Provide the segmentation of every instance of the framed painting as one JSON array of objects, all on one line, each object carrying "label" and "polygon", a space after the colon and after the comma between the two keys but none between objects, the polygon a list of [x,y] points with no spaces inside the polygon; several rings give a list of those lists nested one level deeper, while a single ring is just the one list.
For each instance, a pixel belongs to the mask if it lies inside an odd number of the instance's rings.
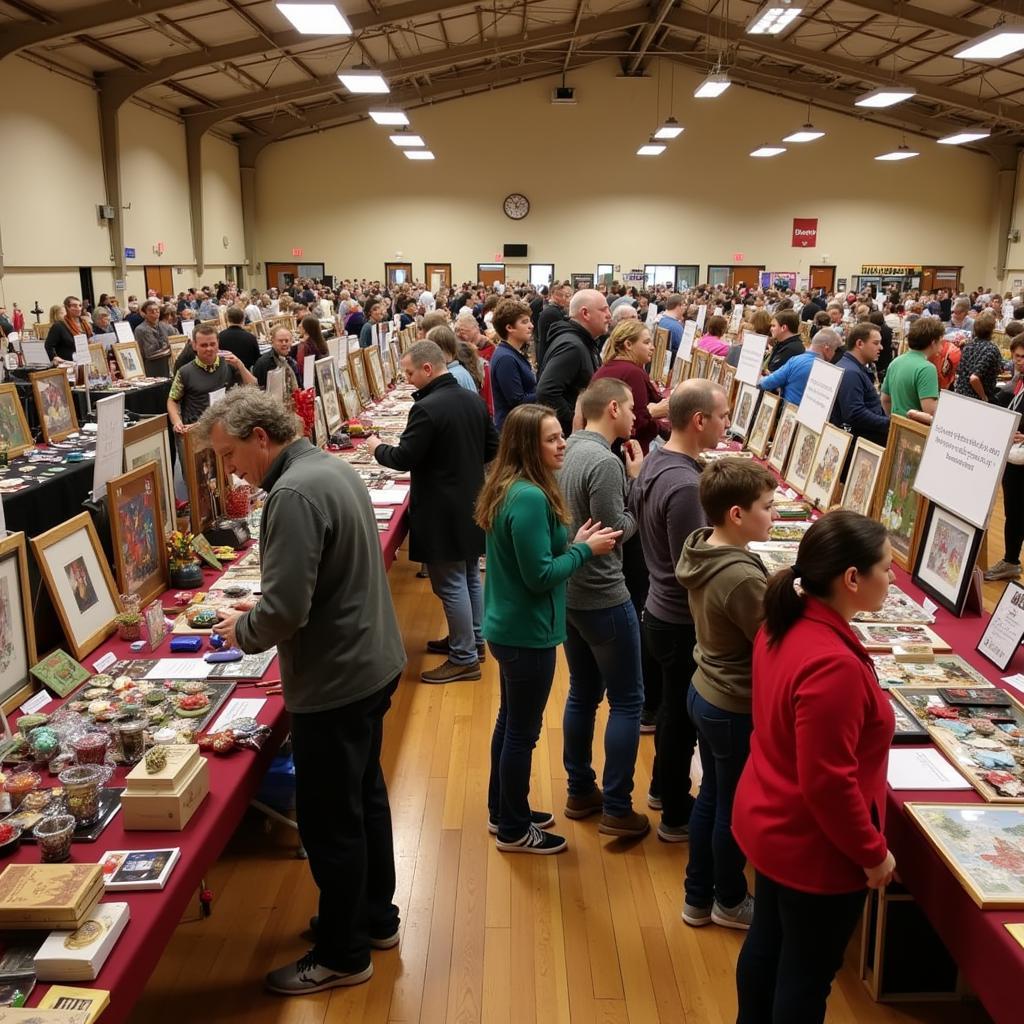
[{"label": "framed painting", "polygon": [[896,646],[921,645],[933,648],[933,650],[947,652],[951,650],[950,645],[933,631],[926,623],[881,623],[852,621],[849,626],[866,650],[889,652]]},{"label": "framed painting", "polygon": [[152,461],[159,465],[164,530],[167,535],[176,528],[176,511],[167,415],[159,414],[142,420],[124,430],[124,470],[129,473]]},{"label": "framed painting", "polygon": [[784,403],[767,461],[769,466],[782,474],[792,443],[797,423],[797,415],[798,407],[792,403]]},{"label": "framed painting", "polygon": [[1024,807],[907,802],[903,807],[980,909],[1024,909]]},{"label": "framed painting", "polygon": [[151,651],[159,647],[169,632],[167,622],[161,602],[157,599],[144,609],[143,614],[146,625],[147,641]]},{"label": "framed painting", "polygon": [[209,444],[199,442],[194,431],[190,430],[184,434],[184,461],[183,472],[188,492],[191,533],[200,534],[220,516],[220,498],[223,491],[224,473],[213,449]]},{"label": "framed painting", "polygon": [[759,389],[743,382],[740,386],[736,399],[732,419],[729,429],[730,433],[740,438],[745,438],[753,421],[759,395]]},{"label": "framed painting", "polygon": [[314,408],[315,416],[314,420],[315,442],[318,448],[324,448],[328,442],[329,434],[323,399],[319,394],[314,398]]},{"label": "framed painting", "polygon": [[108,508],[118,584],[121,593],[139,596],[141,605],[147,605],[167,589],[168,576],[167,555],[163,517],[160,468],[156,462],[151,462],[107,482]]},{"label": "framed painting", "polygon": [[365,361],[365,370],[371,394],[374,399],[379,401],[384,398],[386,391],[385,379],[379,350],[376,345],[362,350],[362,354]]},{"label": "framed painting", "polygon": [[355,390],[363,407],[367,406],[371,400],[371,395],[366,372],[366,367],[359,349],[354,352],[349,352],[347,357],[350,376]]},{"label": "framed painting", "polygon": [[712,355],[708,375],[710,380],[716,383],[721,383],[721,376],[722,368],[725,364],[724,358],[720,355]]},{"label": "framed painting", "polygon": [[941,605],[958,616],[962,615],[968,597],[984,531],[933,502],[929,501],[921,535],[912,580],[926,593]]},{"label": "framed painting", "polygon": [[833,504],[840,482],[840,478],[853,437],[842,429],[826,422],[820,436],[804,491],[804,497],[823,511],[828,510]]},{"label": "framed painting", "polygon": [[112,346],[118,368],[123,379],[128,380],[144,377],[145,373],[144,363],[137,342],[130,342],[116,343]]},{"label": "framed painting", "polygon": [[0,438],[7,444],[7,453],[9,458],[17,457],[34,446],[33,438],[15,384],[5,383],[0,385]]},{"label": "framed painting", "polygon": [[168,338],[168,343],[170,350],[169,364],[172,370],[181,354],[188,345],[189,341],[188,337],[184,335],[179,336],[173,335]]},{"label": "framed painting", "polygon": [[841,501],[841,507],[867,516],[871,514],[875,490],[885,451],[882,447],[861,437],[856,440]]},{"label": "framed painting", "polygon": [[747,437],[746,446],[756,457],[763,458],[765,454],[782,400],[779,396],[767,392],[763,394],[752,425]]},{"label": "framed painting", "polygon": [[331,434],[340,430],[342,423],[342,415],[339,404],[335,370],[335,361],[330,355],[316,360],[314,367],[316,382],[321,401],[320,406],[325,418],[326,434],[325,438]]},{"label": "framed painting", "polygon": [[725,390],[731,408],[733,394],[735,387],[735,379],[736,367],[724,361],[720,370],[719,382]]},{"label": "framed painting", "polygon": [[875,496],[872,517],[880,521],[886,528],[893,551],[894,560],[906,571],[912,571],[918,543],[925,499],[912,489],[929,431],[927,426],[899,416],[892,416],[887,442]]},{"label": "framed painting", "polygon": [[655,327],[653,340],[654,346],[650,367],[651,378],[657,383],[665,384],[664,363],[670,340],[669,331],[665,328]]},{"label": "framed painting", "polygon": [[50,443],[60,441],[78,431],[78,422],[66,371],[61,367],[32,374],[33,395],[44,441]]},{"label": "framed painting", "polygon": [[25,697],[32,688],[30,672],[37,660],[31,594],[29,588],[25,534],[19,531],[7,535],[0,540],[0,703],[15,702]]},{"label": "framed painting", "polygon": [[786,483],[799,494],[804,495],[820,436],[803,424],[797,423],[790,454],[784,477]]},{"label": "framed painting", "polygon": [[672,390],[682,381],[688,379],[690,367],[690,362],[681,359],[677,357],[672,364],[669,381],[669,385]]},{"label": "framed painting", "polygon": [[118,593],[90,515],[84,512],[31,540],[32,548],[74,657],[81,660],[108,637],[113,630],[115,616],[122,610]]},{"label": "framed painting", "polygon": [[710,354],[706,349],[702,349],[694,346],[692,353],[692,372],[691,376],[695,378],[707,378],[710,364]]},{"label": "framed painting", "polygon": [[959,656],[953,654],[937,655],[932,662],[909,662],[897,661],[893,654],[871,654],[879,684],[882,688],[898,690],[923,688],[958,687],[987,688],[992,686],[980,672]]},{"label": "framed painting", "polygon": [[110,377],[110,370],[103,344],[89,344],[88,347],[90,356],[89,373],[91,379],[105,379]]},{"label": "framed painting", "polygon": [[398,344],[394,341],[390,341],[389,346],[392,368],[392,374],[391,382],[396,383],[401,372],[400,368],[401,354]]}]

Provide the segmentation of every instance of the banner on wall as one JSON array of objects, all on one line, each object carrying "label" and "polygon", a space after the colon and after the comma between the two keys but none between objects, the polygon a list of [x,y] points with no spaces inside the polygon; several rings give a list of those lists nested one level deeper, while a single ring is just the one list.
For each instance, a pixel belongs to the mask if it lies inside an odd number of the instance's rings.
[{"label": "banner on wall", "polygon": [[818,218],[794,218],[792,228],[792,247],[808,248],[816,246],[817,242]]},{"label": "banner on wall", "polygon": [[760,286],[762,289],[773,288],[785,288],[789,290],[796,290],[798,281],[798,274],[794,272],[768,272],[762,271],[759,276],[760,278]]}]

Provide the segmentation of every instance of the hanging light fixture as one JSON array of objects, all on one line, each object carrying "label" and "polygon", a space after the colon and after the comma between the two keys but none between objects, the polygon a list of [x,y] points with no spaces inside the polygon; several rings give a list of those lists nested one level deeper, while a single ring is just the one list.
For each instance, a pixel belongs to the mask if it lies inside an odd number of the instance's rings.
[{"label": "hanging light fixture", "polygon": [[693,94],[695,98],[716,98],[723,94],[731,84],[728,74],[723,72],[717,72],[709,75],[701,82]]},{"label": "hanging light fixture", "polygon": [[377,124],[383,126],[405,126],[409,125],[409,118],[404,112],[396,110],[386,111],[369,111],[370,118]]},{"label": "hanging light fixture", "polygon": [[350,25],[335,5],[323,3],[276,3],[278,10],[288,19],[298,32],[305,34],[322,34],[345,35],[352,34]]},{"label": "hanging light fixture", "polygon": [[786,152],[786,147],[776,146],[771,146],[764,144],[750,153],[750,157],[763,158],[773,157]]},{"label": "hanging light fixture", "polygon": [[964,46],[952,54],[953,58],[973,60],[991,60],[1003,58],[1024,49],[1024,26],[1018,25],[1010,26],[1003,24],[969,42]]},{"label": "hanging light fixture", "polygon": [[367,94],[376,93],[384,94],[390,91],[387,83],[381,74],[365,66],[359,66],[338,73],[339,81],[352,93],[363,93]]},{"label": "hanging light fixture", "polygon": [[647,143],[640,146],[636,152],[637,156],[657,156],[662,154],[667,148],[664,143],[659,142],[652,138]]},{"label": "hanging light fixture", "polygon": [[990,137],[991,131],[987,128],[983,126],[976,126],[963,129],[946,136],[936,141],[940,144],[947,145],[960,145],[981,140]]},{"label": "hanging light fixture", "polygon": [[901,143],[896,149],[886,153],[878,155],[874,159],[878,161],[901,161],[919,156],[919,152],[911,150],[905,143]]}]

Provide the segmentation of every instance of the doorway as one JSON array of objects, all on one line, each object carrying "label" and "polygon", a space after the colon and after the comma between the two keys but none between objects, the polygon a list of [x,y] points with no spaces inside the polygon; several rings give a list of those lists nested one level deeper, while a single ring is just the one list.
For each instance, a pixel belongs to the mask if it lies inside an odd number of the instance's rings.
[{"label": "doorway", "polygon": [[277,263],[267,262],[265,267],[267,287],[281,290],[291,285],[299,275],[297,263]]},{"label": "doorway", "polygon": [[171,266],[144,266],[146,292],[155,291],[157,295],[166,298],[173,298],[174,292]]},{"label": "doorway", "polygon": [[728,286],[734,289],[742,285],[748,288],[758,289],[760,278],[760,273],[765,270],[765,265],[731,266],[728,282]]},{"label": "doorway", "polygon": [[827,294],[832,295],[835,289],[836,269],[834,265],[809,266],[809,286],[812,292],[821,289]]},{"label": "doorway", "polygon": [[537,289],[550,286],[554,278],[554,264],[549,264],[529,263],[529,283]]},{"label": "doorway", "polygon": [[505,284],[505,264],[477,264],[477,281],[488,289],[498,282]]},{"label": "doorway", "polygon": [[958,266],[924,266],[921,272],[921,290],[930,292],[940,289],[948,289],[954,296],[960,292],[960,279],[962,267]]},{"label": "doorway", "polygon": [[614,265],[610,264],[597,264],[596,283],[610,286],[614,278]]},{"label": "doorway", "polygon": [[79,267],[80,283],[80,296],[86,309],[91,309],[95,307],[95,300],[93,282],[92,267]]},{"label": "doorway", "polygon": [[424,263],[424,282],[427,288],[431,293],[436,295],[439,290],[444,287],[450,287],[452,283],[452,265],[448,263]]},{"label": "doorway", "polygon": [[385,281],[388,286],[399,286],[411,282],[412,278],[412,263],[385,263]]}]

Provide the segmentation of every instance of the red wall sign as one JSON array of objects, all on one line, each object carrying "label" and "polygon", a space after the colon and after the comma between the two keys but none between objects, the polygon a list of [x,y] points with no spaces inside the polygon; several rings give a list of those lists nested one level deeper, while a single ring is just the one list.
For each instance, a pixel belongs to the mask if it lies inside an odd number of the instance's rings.
[{"label": "red wall sign", "polygon": [[793,218],[792,247],[800,247],[804,248],[816,246],[818,218]]},{"label": "red wall sign", "polygon": [[296,258],[300,258],[304,256],[304,248],[293,248],[291,251],[291,255]]},{"label": "red wall sign", "polygon": [[745,254],[741,252],[733,252],[733,258],[734,262],[739,263],[743,263],[745,256]]}]

